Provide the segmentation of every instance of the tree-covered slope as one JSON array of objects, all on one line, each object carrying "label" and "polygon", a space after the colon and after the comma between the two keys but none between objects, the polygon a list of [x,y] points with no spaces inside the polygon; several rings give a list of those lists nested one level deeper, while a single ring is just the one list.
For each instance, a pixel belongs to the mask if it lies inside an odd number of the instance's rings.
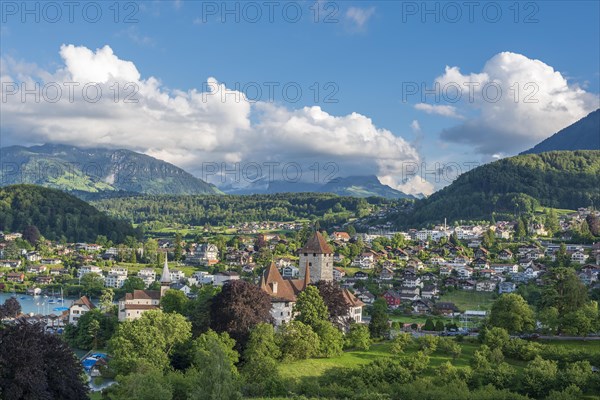
[{"label": "tree-covered slope", "polygon": [[563,129],[557,133],[541,142],[532,148],[521,154],[536,154],[544,152],[567,150],[571,151],[576,150],[600,150],[600,108],[575,123]]},{"label": "tree-covered slope", "polygon": [[0,230],[8,232],[22,232],[26,227],[31,225],[36,226],[44,237],[51,240],[59,240],[64,237],[68,242],[93,242],[98,235],[104,235],[114,242],[121,242],[127,235],[136,236],[136,230],[128,223],[108,216],[82,200],[58,190],[32,185],[14,185],[0,188]]},{"label": "tree-covered slope", "polygon": [[449,221],[462,220],[490,219],[492,213],[501,214],[512,214],[530,211],[537,205],[558,208],[573,209],[595,205],[600,205],[600,151],[565,151],[538,154],[522,155],[504,159],[481,166],[458,177],[451,185],[416,203],[414,212],[402,218],[401,224],[422,224],[442,221],[447,217]]},{"label": "tree-covered slope", "polygon": [[96,148],[86,149],[63,145],[46,144],[42,146],[25,147],[21,146],[13,146],[0,149],[0,158],[3,167],[0,171],[0,186],[19,184],[35,184],[76,193],[100,193],[110,191],[120,191],[150,194],[213,194],[221,192],[215,187],[171,164],[143,154],[127,150],[116,150]]}]

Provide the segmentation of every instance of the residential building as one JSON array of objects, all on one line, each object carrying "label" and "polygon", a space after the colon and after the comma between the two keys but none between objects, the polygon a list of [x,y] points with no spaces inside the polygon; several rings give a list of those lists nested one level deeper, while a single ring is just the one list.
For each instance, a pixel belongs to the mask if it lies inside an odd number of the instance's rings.
[{"label": "residential building", "polygon": [[89,300],[87,296],[83,296],[75,301],[73,303],[69,308],[69,312],[68,323],[76,325],[78,321],[83,315],[97,307]]}]

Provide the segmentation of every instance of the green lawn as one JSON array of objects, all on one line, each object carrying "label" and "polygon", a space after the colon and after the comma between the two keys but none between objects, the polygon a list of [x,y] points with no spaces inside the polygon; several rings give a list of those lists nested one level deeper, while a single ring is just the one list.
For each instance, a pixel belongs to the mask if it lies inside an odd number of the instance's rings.
[{"label": "green lawn", "polygon": [[577,349],[582,350],[589,353],[600,353],[600,341],[591,340],[587,341],[571,340],[540,340],[539,342],[545,345],[556,347],[562,347],[571,350]]},{"label": "green lawn", "polygon": [[461,310],[490,310],[496,294],[494,292],[454,291],[455,292],[447,293],[440,297],[439,302],[452,302]]}]

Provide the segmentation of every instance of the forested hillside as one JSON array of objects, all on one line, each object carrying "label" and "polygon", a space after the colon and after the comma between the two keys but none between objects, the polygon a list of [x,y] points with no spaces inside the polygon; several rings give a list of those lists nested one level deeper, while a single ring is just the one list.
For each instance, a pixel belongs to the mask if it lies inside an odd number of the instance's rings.
[{"label": "forested hillside", "polygon": [[238,196],[143,196],[112,198],[91,202],[99,209],[117,217],[126,219],[136,223],[147,223],[155,221],[167,223],[178,223],[198,226],[206,224],[217,225],[256,221],[292,221],[300,219],[320,219],[327,223],[342,222],[351,217],[359,217],[367,215],[374,207],[389,206],[407,204],[407,200],[388,200],[378,197],[366,198],[356,198],[329,194],[307,193],[288,193],[284,194]]},{"label": "forested hillside", "polygon": [[409,224],[423,224],[433,222],[460,220],[489,219],[494,212],[498,216],[532,211],[538,205],[557,208],[573,209],[593,205],[600,206],[600,151],[564,151],[525,155],[508,158],[481,166],[460,176],[452,184],[429,197],[416,203],[414,213],[402,216],[399,221],[400,225]]},{"label": "forested hillside", "polygon": [[0,230],[10,232],[22,232],[29,226],[36,226],[41,234],[48,239],[53,240],[64,239],[69,242],[93,242],[98,235],[104,235],[115,243],[122,242],[126,236],[135,236],[137,233],[131,225],[125,222],[114,219],[99,211],[82,200],[58,190],[31,185],[15,185],[0,189]]}]

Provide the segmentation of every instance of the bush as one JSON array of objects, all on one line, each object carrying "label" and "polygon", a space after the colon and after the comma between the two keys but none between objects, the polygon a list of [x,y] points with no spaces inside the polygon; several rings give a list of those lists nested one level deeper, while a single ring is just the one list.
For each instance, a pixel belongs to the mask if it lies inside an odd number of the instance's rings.
[{"label": "bush", "polygon": [[417,341],[420,350],[424,351],[425,353],[430,354],[436,351],[439,339],[439,337],[437,336],[425,335],[418,338]]}]

